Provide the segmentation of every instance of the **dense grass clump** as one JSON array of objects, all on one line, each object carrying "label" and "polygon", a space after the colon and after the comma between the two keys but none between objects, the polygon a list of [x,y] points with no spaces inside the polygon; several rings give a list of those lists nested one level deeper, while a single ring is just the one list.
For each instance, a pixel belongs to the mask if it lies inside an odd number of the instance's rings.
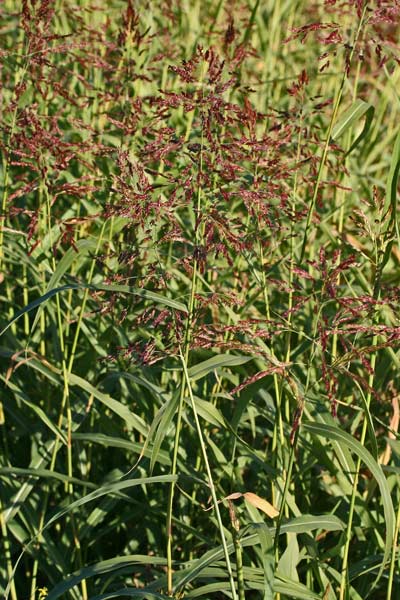
[{"label": "dense grass clump", "polygon": [[400,167],[399,101],[400,5],[397,0],[315,0],[171,1],[4,0],[1,6],[1,85],[0,356],[0,502],[1,526],[0,595],[11,600],[141,598],[321,599],[328,600],[400,599],[398,536],[400,521],[400,367],[398,183]]}]

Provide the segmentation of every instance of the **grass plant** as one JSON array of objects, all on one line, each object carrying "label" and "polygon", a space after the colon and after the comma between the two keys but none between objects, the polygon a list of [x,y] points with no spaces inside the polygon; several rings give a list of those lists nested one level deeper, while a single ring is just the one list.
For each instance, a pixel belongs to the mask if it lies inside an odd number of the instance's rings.
[{"label": "grass plant", "polygon": [[273,600],[400,600],[398,536],[400,521],[400,367],[398,186],[400,169],[399,100],[400,6],[398,0],[240,0],[236,1],[161,0],[151,3],[140,0],[4,0],[0,7],[1,114],[0,317],[0,596],[6,600],[106,600],[111,598]]}]

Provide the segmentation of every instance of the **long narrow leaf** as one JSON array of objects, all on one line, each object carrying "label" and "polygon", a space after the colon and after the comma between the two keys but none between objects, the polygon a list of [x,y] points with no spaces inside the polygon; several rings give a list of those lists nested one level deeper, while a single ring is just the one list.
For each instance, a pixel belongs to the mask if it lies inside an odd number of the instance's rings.
[{"label": "long narrow leaf", "polygon": [[388,484],[381,466],[365,448],[359,441],[337,427],[309,422],[302,425],[302,431],[306,431],[312,435],[317,435],[325,438],[329,440],[335,440],[345,445],[353,451],[366,465],[375,479],[380,489],[385,518],[386,530],[386,535],[384,555],[380,569],[376,579],[377,582],[381,577],[386,564],[390,556],[393,541],[395,526],[395,513]]},{"label": "long narrow leaf", "polygon": [[20,468],[14,466],[10,467],[0,467],[0,476],[8,476],[10,479],[28,477],[32,477],[40,479],[54,479],[66,483],[71,483],[92,489],[97,489],[99,485],[73,477],[70,477],[62,473],[61,473],[47,469]]},{"label": "long narrow leaf", "polygon": [[244,364],[253,359],[247,356],[239,356],[227,354],[220,354],[191,367],[188,371],[191,381],[197,380],[222,367],[229,366],[236,366]]},{"label": "long narrow leaf", "polygon": [[386,194],[385,199],[384,212],[390,211],[390,218],[386,221],[385,230],[387,231],[391,229],[397,218],[397,214],[396,210],[397,206],[397,189],[400,172],[400,131],[397,136],[393,148],[390,169],[386,185]]},{"label": "long narrow leaf", "polygon": [[70,290],[89,289],[95,291],[103,291],[132,294],[141,298],[153,301],[155,303],[163,305],[185,313],[187,313],[187,307],[183,304],[177,301],[165,297],[157,293],[138,288],[134,288],[129,286],[117,285],[108,285],[102,284],[94,285],[90,285],[82,283],[76,283],[72,284],[68,284],[50,290],[43,295],[31,302],[26,306],[15,314],[14,316],[0,332],[0,336],[4,334],[13,323],[26,313],[31,311],[40,306],[54,296],[62,292]]},{"label": "long narrow leaf", "polygon": [[[135,555],[126,555],[128,556],[118,557],[96,563],[96,564],[81,569],[65,579],[49,592],[45,600],[55,600],[85,579],[113,572],[140,564],[145,565],[158,565],[163,566],[167,561],[163,558],[153,556]],[[96,598],[112,598],[117,596],[101,595]],[[160,598],[165,598],[161,594]],[[153,595],[154,598],[158,597]]]},{"label": "long narrow leaf", "polygon": [[[56,288],[61,279],[71,266],[74,261],[81,260],[96,249],[97,243],[93,240],[82,239],[77,241],[74,248],[72,247],[67,251],[57,265],[55,270],[51,277],[46,290],[45,294]],[[31,331],[34,331],[39,320],[43,305],[42,303],[39,307],[32,325]]]},{"label": "long narrow leaf", "polygon": [[[33,544],[38,536],[65,515],[84,505],[104,496],[118,493],[120,491],[143,485],[149,485],[159,483],[169,483],[177,480],[177,476],[171,475],[161,475],[161,476],[137,478],[138,479],[120,480],[100,487],[92,492],[73,502],[59,511],[45,523],[44,527],[37,533],[25,547],[15,563],[12,578],[18,566],[27,549]],[[81,579],[74,580],[71,584],[64,582],[52,591],[55,595],[50,597],[57,598],[67,590],[73,587],[83,579],[90,576],[89,574],[82,574],[83,570],[79,572]],[[7,599],[12,579],[10,577],[6,590],[5,596]],[[117,559],[111,559],[111,561],[105,561],[111,567]],[[96,566],[91,568],[94,569],[93,574],[96,574]],[[124,556],[121,561],[125,558],[129,558]]]},{"label": "long narrow leaf", "polygon": [[365,116],[365,123],[362,132],[357,137],[346,154],[350,154],[366,136],[370,128],[374,114],[374,107],[361,99],[357,99],[344,113],[338,120],[333,129],[331,137],[334,141],[339,138],[354,126],[359,120]]},{"label": "long narrow leaf", "polygon": [[116,400],[107,394],[101,392],[94,386],[81,377],[74,374],[69,374],[68,379],[71,385],[75,385],[82,389],[97,399],[113,412],[123,419],[124,419],[126,423],[144,435],[147,435],[148,431],[147,427],[141,418],[131,412],[127,406]]}]

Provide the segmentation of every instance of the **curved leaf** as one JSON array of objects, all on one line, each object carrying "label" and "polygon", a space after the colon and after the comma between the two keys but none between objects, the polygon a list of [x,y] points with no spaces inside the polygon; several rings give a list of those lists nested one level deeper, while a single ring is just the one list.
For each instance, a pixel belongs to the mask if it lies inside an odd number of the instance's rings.
[{"label": "curved leaf", "polygon": [[76,283],[72,284],[67,284],[60,287],[49,290],[43,295],[31,302],[26,306],[15,314],[14,316],[0,332],[0,335],[4,334],[13,323],[26,313],[31,311],[40,306],[54,296],[64,291],[83,289],[89,289],[95,291],[105,291],[131,294],[177,310],[185,313],[189,312],[187,308],[183,303],[165,297],[160,294],[143,289],[120,285],[106,285],[104,284],[92,285],[81,283]]},{"label": "curved leaf", "polygon": [[151,426],[151,428],[143,448],[143,454],[151,440],[154,431],[156,431],[152,448],[150,464],[150,471],[151,473],[158,459],[158,455],[161,449],[162,442],[167,434],[170,426],[175,415],[179,400],[180,394],[180,390],[178,389],[158,412]]},{"label": "curved leaf", "polygon": [[[143,450],[143,444],[135,442],[132,442],[128,440],[99,433],[72,433],[72,440],[81,441],[98,444],[108,447],[112,447],[124,449],[140,455],[141,454],[150,458],[151,454],[150,450],[146,449]],[[161,464],[168,465],[172,464],[170,458],[166,452],[160,451],[157,457],[157,461]]]},{"label": "curved leaf", "polygon": [[393,149],[389,174],[386,185],[386,192],[384,210],[385,213],[390,210],[390,217],[388,220],[386,227],[386,231],[392,228],[396,221],[397,213],[396,215],[397,199],[397,188],[400,172],[400,131],[396,138]]},{"label": "curved leaf", "polygon": [[[22,507],[37,481],[32,481],[34,477],[31,477],[20,486],[18,490],[9,502],[7,507],[4,509],[2,517],[5,523],[7,523],[12,520]],[[42,447],[41,453],[31,461],[29,469],[36,472],[36,471],[41,469],[43,465],[50,463],[52,453],[56,442],[52,440]]]},{"label": "curved leaf", "polygon": [[0,476],[3,476],[7,475],[11,477],[25,477],[46,478],[55,479],[67,483],[71,483],[93,489],[97,489],[99,485],[87,481],[65,475],[65,474],[54,471],[48,469],[20,468],[12,466],[14,467],[0,467]]},{"label": "curved leaf", "polygon": [[141,598],[147,600],[170,600],[170,596],[167,596],[163,594],[142,590],[125,588],[119,590],[95,596],[91,596],[90,600],[106,600],[114,598],[126,597],[130,597]]},{"label": "curved leaf", "polygon": [[106,406],[113,412],[125,420],[126,423],[144,435],[147,435],[148,429],[146,425],[141,418],[131,412],[127,406],[116,400],[107,394],[101,392],[94,386],[81,377],[74,374],[68,374],[68,379],[71,384],[79,387],[91,395],[92,395]]},{"label": "curved leaf", "polygon": [[219,368],[227,366],[236,366],[244,364],[252,360],[252,357],[244,356],[239,356],[227,354],[221,354],[213,357],[191,367],[188,371],[189,376],[192,381],[199,379],[206,376],[211,372]]},{"label": "curved leaf", "polygon": [[56,424],[51,421],[45,412],[41,407],[34,403],[30,401],[22,391],[12,381],[8,381],[7,386],[13,391],[15,395],[19,397],[22,402],[31,409],[32,409],[41,421],[54,433],[56,437],[60,439],[64,445],[68,445],[67,439],[64,434]]},{"label": "curved leaf", "polygon": [[285,533],[304,533],[319,529],[329,531],[341,531],[345,530],[345,525],[339,518],[334,515],[323,515],[319,516],[311,515],[302,515],[302,516],[294,518],[282,526],[285,530]]},{"label": "curved leaf", "polygon": [[[118,557],[96,563],[96,564],[81,569],[65,579],[50,591],[45,600],[55,600],[67,592],[78,584],[83,580],[92,577],[112,572],[139,564],[150,565],[166,565],[166,559],[158,557],[141,555],[126,555],[128,556]],[[101,595],[96,598],[110,598],[119,597],[113,595]],[[162,595],[158,596],[153,594],[153,598],[165,598]],[[147,597],[142,595],[141,597]]]},{"label": "curved leaf", "polygon": [[[285,523],[280,527],[279,534],[281,535],[293,532],[303,533],[319,529],[332,530],[340,530],[344,529],[343,523],[336,517],[332,515],[322,516],[305,515]],[[176,573],[175,591],[180,589],[192,581],[209,566],[224,558],[224,553],[222,545],[209,551],[200,558],[189,563],[187,567]],[[242,530],[240,538],[240,542],[243,547],[250,547],[261,542],[259,533],[260,523],[251,523]],[[271,527],[267,530],[267,536],[271,535],[274,536],[276,531],[275,527]],[[235,551],[234,544],[228,544],[229,555]],[[246,535],[246,532],[256,529],[257,533]],[[268,541],[266,547],[269,547]]]},{"label": "curved leaf", "polygon": [[386,563],[390,556],[394,536],[395,524],[395,514],[388,484],[381,466],[365,448],[362,444],[347,433],[335,426],[326,425],[308,422],[302,424],[302,430],[314,435],[321,436],[329,440],[335,440],[345,445],[353,451],[366,465],[375,479],[380,489],[385,518],[386,528],[386,537],[384,554],[380,570],[376,578],[376,582],[381,578]]},{"label": "curved leaf", "polygon": [[305,585],[295,581],[289,579],[277,573],[274,580],[274,590],[278,593],[284,594],[290,598],[296,598],[302,600],[320,600],[321,596],[310,590]]},{"label": "curved leaf", "polygon": [[[23,550],[14,564],[14,568],[8,583],[5,593],[7,599],[12,580],[20,562],[26,551],[47,528],[62,517],[79,507],[106,495],[114,494],[123,490],[140,485],[147,485],[157,483],[170,483],[177,480],[177,475],[162,475],[153,477],[145,477],[136,479],[122,480],[107,484],[101,487],[73,502],[58,512],[46,522],[44,526],[25,546]],[[52,593],[56,595],[49,595],[48,598],[57,598],[67,590],[73,587],[83,579],[90,576],[84,568],[76,574],[67,579],[54,589]],[[130,557],[123,557],[104,562],[108,564],[104,568],[110,567],[110,571],[120,567],[112,567],[117,563],[122,562]],[[87,567],[89,573],[98,574],[96,569],[104,563],[99,563],[91,567]],[[148,564],[152,559],[164,561],[164,559],[157,559],[157,557],[146,557]]]},{"label": "curved leaf", "polygon": [[63,509],[56,513],[53,517],[48,520],[43,529],[47,528],[56,521],[66,514],[67,514],[79,507],[103,496],[113,494],[122,490],[128,489],[140,485],[148,485],[156,483],[170,483],[177,480],[177,475],[160,475],[160,476],[137,478],[139,479],[120,480],[116,482],[110,483],[100,487],[94,491],[73,502]]},{"label": "curved leaf", "polygon": [[[82,239],[75,242],[75,248],[71,247],[64,255],[57,265],[55,270],[51,277],[46,290],[47,293],[56,287],[63,276],[67,271],[75,260],[81,259],[88,255],[91,251],[95,251],[97,244],[95,240]],[[43,305],[40,305],[31,328],[31,333],[35,329],[38,322]]]},{"label": "curved leaf", "polygon": [[194,399],[197,411],[200,416],[206,421],[218,427],[221,426],[225,427],[225,423],[222,415],[218,409],[211,402],[207,401],[195,396]]},{"label": "curved leaf", "polygon": [[336,123],[332,131],[331,138],[335,140],[342,136],[347,131],[351,129],[356,122],[365,116],[365,123],[362,132],[357,137],[352,144],[346,155],[350,154],[366,136],[370,128],[374,114],[375,109],[372,105],[358,98],[343,114]]}]

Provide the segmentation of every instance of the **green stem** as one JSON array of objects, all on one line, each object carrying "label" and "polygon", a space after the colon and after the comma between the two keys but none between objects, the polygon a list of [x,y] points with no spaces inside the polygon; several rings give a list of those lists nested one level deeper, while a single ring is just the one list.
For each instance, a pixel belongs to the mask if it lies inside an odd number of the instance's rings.
[{"label": "green stem", "polygon": [[[283,476],[285,479],[285,466],[283,463],[283,459],[282,452],[285,446],[285,440],[281,407],[281,392],[278,377],[276,373],[273,373],[273,378],[276,402],[276,414],[272,442],[272,452],[276,458],[276,462],[278,465],[279,457],[282,461],[283,467]],[[267,320],[271,321],[270,303],[268,293],[267,278],[266,278],[264,262],[264,254],[261,240],[259,236],[259,250],[260,256],[261,278],[263,295]],[[273,487],[272,494],[272,500],[273,504],[277,504],[277,498]],[[271,346],[271,356],[276,357],[273,349]]]},{"label": "green stem", "polygon": [[[3,248],[4,242],[4,229],[5,225],[9,186],[10,166],[8,155],[11,145],[11,141],[14,134],[17,121],[18,106],[18,102],[16,102],[12,113],[10,130],[6,142],[6,151],[3,155],[3,181],[0,220],[0,274],[3,266],[4,252]],[[14,82],[14,90],[17,89],[17,86],[22,83],[28,70],[30,61],[29,52],[29,41],[22,55],[17,54],[17,60],[24,57],[25,61],[24,64],[15,71]],[[21,25],[18,29],[23,40],[24,29]]]},{"label": "green stem", "polygon": [[[339,600],[346,600],[348,589],[349,584],[348,579],[348,564],[350,544],[352,536],[351,536],[357,491],[359,476],[361,465],[361,460],[360,457],[357,461],[356,470],[353,483],[346,531],[345,536],[345,544],[343,553],[341,582]],[[368,383],[369,391],[366,398],[365,411],[369,411],[372,395],[371,390],[374,383],[374,375],[376,363],[376,353],[374,353],[371,358],[371,366],[372,372],[369,378]],[[360,443],[364,446],[368,424],[368,420],[366,416],[364,416],[363,425],[360,439]],[[377,336],[374,336],[372,342],[373,347],[377,345]]]},{"label": "green stem", "polygon": [[239,600],[245,600],[245,590],[243,568],[243,564],[242,549],[239,537],[237,532],[234,528],[233,533],[233,538],[235,550],[236,564],[236,570],[238,590],[238,594]]},{"label": "green stem", "polygon": [[212,499],[222,543],[230,584],[231,592],[233,600],[237,600],[237,597],[234,580],[231,562],[230,561],[228,548],[218,502],[216,491],[208,458],[202,430],[199,419],[192,391],[190,379],[188,372],[187,362],[180,348],[180,357],[191,406],[195,422],[198,437],[205,466]]},{"label": "green stem", "polygon": [[[392,552],[390,566],[388,582],[387,593],[386,600],[391,600],[392,596],[393,581],[394,577],[396,561],[397,551],[397,542],[399,534],[400,524],[400,502],[397,511],[397,516],[395,530],[395,535],[394,533]],[[398,477],[398,484],[400,481]]]},{"label": "green stem", "polygon": [[[173,571],[172,566],[172,527],[173,505],[176,482],[172,480],[169,490],[167,509],[167,584],[168,593],[171,597],[173,588],[172,575]],[[195,305],[195,293],[197,282],[197,275],[198,267],[196,259],[193,265],[193,269],[188,314],[184,342],[184,356],[186,363],[188,362],[192,327],[192,323]],[[185,382],[182,375],[180,390],[180,395],[177,416],[171,471],[171,475],[176,475],[177,469],[177,461],[182,423],[183,410],[185,393]]]},{"label": "green stem", "polygon": [[13,576],[13,570],[11,553],[7,526],[4,518],[3,505],[2,500],[0,495],[0,528],[2,536],[3,542],[3,547],[5,563],[8,579],[10,583],[10,588],[11,600],[17,600],[17,596],[15,584]]},{"label": "green stem", "polygon": [[289,489],[293,467],[294,461],[295,452],[297,443],[298,432],[297,430],[294,442],[291,448],[288,467],[286,475],[284,489],[280,506],[279,515],[277,519],[274,542],[275,566],[275,572],[278,566],[279,558],[279,536],[286,505],[286,500]]},{"label": "green stem", "polygon": [[[308,239],[308,235],[315,206],[322,180],[325,165],[329,149],[333,127],[336,121],[337,116],[347,76],[347,70],[345,70],[341,79],[334,103],[333,110],[329,124],[323,151],[318,170],[316,183],[315,183],[313,195],[311,200],[308,212],[299,261],[301,263],[304,257],[306,247]],[[365,3],[364,7],[358,26],[357,30],[348,59],[350,65],[363,25],[367,7],[367,3]]]},{"label": "green stem", "polygon": [[[339,215],[337,227],[339,242],[343,233],[344,225],[345,199],[346,190],[342,189],[338,191],[339,199]],[[358,83],[360,75],[361,66],[361,62],[358,62],[353,89],[352,102],[354,103],[357,97]],[[351,140],[351,129],[347,133],[345,147],[345,153],[343,163],[344,169],[342,170],[346,173],[347,152],[350,148]],[[332,341],[332,362],[335,361],[337,354],[338,333],[334,333]],[[341,246],[339,246],[339,254],[337,258],[337,262],[339,265],[341,258]],[[337,285],[340,286],[341,276],[339,272],[337,279]]]},{"label": "green stem", "polygon": [[[167,540],[166,554],[167,562],[167,587],[168,595],[173,596],[172,542],[173,540],[172,531],[173,509],[176,482],[172,480],[169,490],[167,509],[167,520],[166,524]],[[194,257],[193,264],[188,312],[185,330],[184,343],[184,361],[188,364],[195,306],[195,297],[197,286],[199,265],[198,260]],[[180,385],[180,395],[177,415],[171,471],[172,475],[176,475],[178,454],[180,442],[185,392],[185,379],[182,373]],[[197,191],[196,207],[194,213],[194,228],[195,246],[199,245],[202,239],[203,231],[197,223],[198,218],[201,210],[202,190],[199,184]],[[203,170],[203,157],[204,137],[202,130],[201,139],[201,146],[199,158],[199,173],[201,174]],[[193,114],[189,114],[188,124],[186,130],[185,139],[189,139],[194,116]],[[200,82],[200,87],[204,77],[204,61],[201,68]]]}]

